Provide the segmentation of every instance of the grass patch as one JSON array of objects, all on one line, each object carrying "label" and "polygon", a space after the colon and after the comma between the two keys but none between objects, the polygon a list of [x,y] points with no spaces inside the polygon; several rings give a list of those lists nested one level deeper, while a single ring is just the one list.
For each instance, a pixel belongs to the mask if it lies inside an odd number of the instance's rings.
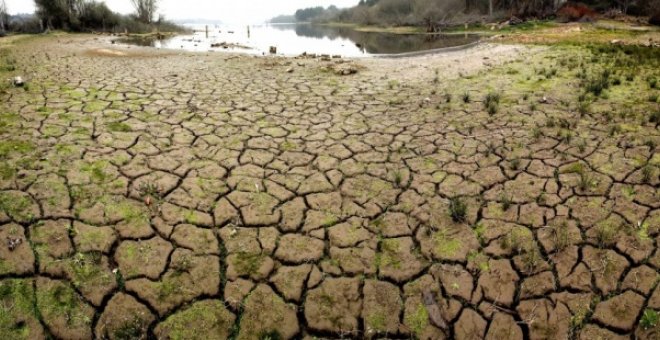
[{"label": "grass patch", "polygon": [[237,253],[235,259],[234,257],[232,265],[236,268],[236,272],[240,275],[251,275],[257,273],[262,264],[265,257],[263,254],[257,253],[251,253],[242,251]]},{"label": "grass patch", "polygon": [[450,199],[449,206],[449,213],[451,217],[454,222],[464,222],[466,218],[467,206],[465,202],[459,197],[454,198]]},{"label": "grass patch", "polygon": [[46,319],[54,319],[60,317],[64,317],[68,325],[74,327],[84,327],[91,324],[92,321],[85,311],[82,300],[71,287],[63,283],[55,281],[51,286],[37,291],[37,305],[40,312]]},{"label": "grass patch", "polygon": [[35,150],[35,146],[31,143],[26,141],[10,140],[0,141],[0,157],[4,158],[8,157],[13,154],[26,154],[31,152]]},{"label": "grass patch", "polygon": [[433,238],[435,245],[435,249],[438,255],[442,257],[451,257],[460,249],[461,245],[461,241],[458,239],[452,238],[447,235],[444,229],[434,234]]},{"label": "grass patch", "polygon": [[116,132],[131,132],[133,131],[131,126],[125,123],[121,122],[111,122],[106,125],[109,131]]},{"label": "grass patch", "polygon": [[420,303],[415,310],[411,313],[406,315],[404,319],[404,323],[409,327],[416,336],[421,337],[422,333],[426,328],[429,324],[429,318],[428,313],[425,306]]},{"label": "grass patch", "polygon": [[26,323],[22,322],[17,323],[16,321],[25,318],[36,318],[38,313],[35,307],[36,305],[34,290],[32,285],[32,281],[19,279],[0,280],[0,333],[6,339],[28,339],[34,336]]},{"label": "grass patch", "polygon": [[640,320],[640,327],[641,327],[645,330],[651,329],[657,326],[660,318],[660,316],[658,312],[654,310],[650,309],[647,308],[644,312],[641,319]]},{"label": "grass patch", "polygon": [[377,267],[391,267],[398,270],[401,266],[401,260],[398,255],[400,246],[398,240],[394,239],[386,239],[381,241],[380,246],[381,251],[378,255],[377,260]]}]

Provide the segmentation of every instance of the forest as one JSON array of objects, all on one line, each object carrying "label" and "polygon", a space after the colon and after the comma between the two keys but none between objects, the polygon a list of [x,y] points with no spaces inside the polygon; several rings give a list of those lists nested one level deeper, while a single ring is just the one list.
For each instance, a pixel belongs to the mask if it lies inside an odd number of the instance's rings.
[{"label": "forest", "polygon": [[130,0],[135,10],[133,14],[123,15],[110,10],[103,1],[89,0],[34,0],[37,9],[35,15],[9,16],[4,0],[0,0],[0,31],[6,30],[15,32],[34,33],[57,29],[79,32],[101,31],[108,32],[122,32],[141,33],[150,32],[156,29],[163,31],[179,31],[183,29],[168,21],[161,15],[156,18],[156,11],[158,7],[158,0]]},{"label": "forest", "polygon": [[459,24],[473,22],[506,20],[512,17],[523,19],[532,18],[544,18],[553,17],[562,6],[571,5],[580,7],[585,6],[594,11],[601,12],[615,11],[625,14],[643,16],[650,16],[651,23],[660,21],[660,0],[587,0],[581,3],[570,3],[560,0],[361,0],[356,6],[345,9],[339,9],[333,6],[327,8],[319,7],[300,9],[295,14],[296,20],[300,22],[341,22],[368,25],[387,25],[400,26],[405,25],[434,27],[452,24]]}]

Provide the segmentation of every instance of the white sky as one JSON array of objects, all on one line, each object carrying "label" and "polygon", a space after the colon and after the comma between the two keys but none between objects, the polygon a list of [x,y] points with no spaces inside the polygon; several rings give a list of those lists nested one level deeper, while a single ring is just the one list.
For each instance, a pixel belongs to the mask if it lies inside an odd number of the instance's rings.
[{"label": "white sky", "polygon": [[[349,7],[357,4],[359,0],[160,0],[159,13],[163,14],[170,19],[209,19],[220,20],[227,23],[259,23],[281,14],[292,14],[298,9],[307,7],[336,5],[338,7]],[[21,13],[31,13],[35,11],[34,0],[5,0],[8,8],[8,12],[12,14]],[[133,12],[130,0],[102,0],[114,11],[125,14]]]}]

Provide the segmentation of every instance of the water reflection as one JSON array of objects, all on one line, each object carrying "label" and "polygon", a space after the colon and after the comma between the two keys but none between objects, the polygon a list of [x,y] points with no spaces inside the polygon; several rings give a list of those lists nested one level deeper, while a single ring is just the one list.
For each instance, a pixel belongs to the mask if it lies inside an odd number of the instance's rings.
[{"label": "water reflection", "polygon": [[340,55],[348,57],[366,56],[384,54],[396,54],[463,45],[476,41],[478,37],[474,35],[412,34],[397,34],[374,32],[361,32],[348,27],[340,27],[303,24],[274,24],[243,27],[219,26],[209,27],[207,32],[205,26],[195,26],[196,31],[195,35],[178,36],[162,40],[148,40],[140,39],[120,42],[137,45],[198,51],[237,51],[255,54],[267,54],[271,46],[277,47],[278,53],[285,55],[298,55],[304,52],[308,53]]}]

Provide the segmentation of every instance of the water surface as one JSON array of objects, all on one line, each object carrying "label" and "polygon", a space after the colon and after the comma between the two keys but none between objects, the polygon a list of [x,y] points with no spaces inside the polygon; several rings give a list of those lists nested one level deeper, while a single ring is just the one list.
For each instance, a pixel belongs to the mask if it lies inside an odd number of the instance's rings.
[{"label": "water surface", "polygon": [[303,53],[337,55],[352,57],[407,53],[469,44],[479,39],[477,35],[417,34],[398,34],[374,32],[361,32],[349,27],[340,27],[305,24],[266,24],[262,25],[239,26],[209,25],[207,34],[205,25],[188,25],[196,32],[193,34],[181,35],[161,40],[123,40],[124,43],[170,49],[181,49],[191,51],[224,51],[239,52],[262,55],[268,54],[271,46],[277,47],[277,54],[290,56],[299,55]]}]

